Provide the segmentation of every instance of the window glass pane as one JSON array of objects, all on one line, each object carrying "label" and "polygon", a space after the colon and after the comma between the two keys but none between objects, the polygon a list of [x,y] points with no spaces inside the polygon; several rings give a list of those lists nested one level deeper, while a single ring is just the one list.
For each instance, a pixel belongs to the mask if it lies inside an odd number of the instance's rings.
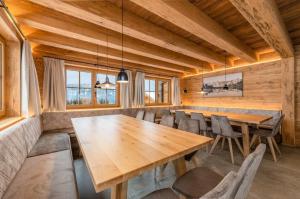
[{"label": "window glass pane", "polygon": [[80,97],[79,104],[91,104],[92,95],[91,95],[92,93],[90,88],[80,88]]},{"label": "window glass pane", "polygon": [[169,83],[170,82],[166,81],[159,80],[158,83],[158,103],[168,103],[169,99]]},{"label": "window glass pane", "polygon": [[150,98],[150,102],[148,103],[155,103],[155,92],[150,92],[150,96],[149,94]]},{"label": "window glass pane", "polygon": [[[112,105],[117,103],[116,96],[116,86],[111,86],[108,88],[100,88],[96,90],[96,100],[98,104],[108,104]],[[98,73],[96,77],[100,82],[100,83],[104,83],[106,78],[106,74],[102,74]],[[108,75],[109,80],[111,83],[116,85],[116,77],[117,76],[108,74],[107,77]]]},{"label": "window glass pane", "polygon": [[78,88],[79,86],[79,71],[68,70],[66,71],[66,75],[67,83],[66,81],[67,87]]},{"label": "window glass pane", "polygon": [[97,103],[100,104],[106,104],[106,91],[107,90],[98,88],[96,92]]},{"label": "window glass pane", "polygon": [[89,72],[80,72],[80,88],[91,88],[91,80],[92,82],[91,77],[91,73]]},{"label": "window glass pane", "polygon": [[116,91],[112,89],[108,89],[107,92],[107,103],[110,104],[116,104]]},{"label": "window glass pane", "polygon": [[149,92],[145,92],[144,99],[144,100],[147,105],[150,101],[150,93]]},{"label": "window glass pane", "polygon": [[3,73],[4,54],[4,46],[0,41],[0,110],[4,109],[3,108],[2,106],[3,104],[3,93],[2,89],[3,83],[3,76],[2,71]]},{"label": "window glass pane", "polygon": [[79,104],[79,88],[67,88],[67,105],[74,105]]},{"label": "window glass pane", "polygon": [[100,84],[101,83],[105,82],[105,76],[106,78],[105,74],[97,74],[97,77],[96,77],[99,82],[100,80]]},{"label": "window glass pane", "polygon": [[145,91],[149,91],[149,80],[145,80]]},{"label": "window glass pane", "polygon": [[155,88],[155,80],[150,80],[150,91],[154,91],[154,93],[156,89]]}]

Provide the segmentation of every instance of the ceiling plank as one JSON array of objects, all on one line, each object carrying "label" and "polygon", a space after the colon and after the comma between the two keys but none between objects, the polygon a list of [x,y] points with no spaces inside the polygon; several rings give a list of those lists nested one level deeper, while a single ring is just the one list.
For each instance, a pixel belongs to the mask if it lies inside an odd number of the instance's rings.
[{"label": "ceiling plank", "polygon": [[[106,59],[108,53],[108,58],[118,60],[122,60],[122,52],[118,50],[111,49],[109,48],[107,52],[107,48],[90,43],[57,35],[50,33],[39,31],[28,35],[28,39],[33,42],[36,43],[55,47],[68,50],[76,51],[87,54],[92,55],[97,55],[102,58]],[[193,69],[183,67],[163,62],[144,57],[124,52],[123,56],[123,60],[131,63],[140,64],[147,66],[163,69],[171,71],[187,73],[193,73],[197,72]]]},{"label": "ceiling plank", "polygon": [[239,40],[233,35],[199,9],[192,4],[186,0],[175,0],[177,1],[161,0],[150,1],[148,0],[128,0],[156,15],[173,24],[198,37],[205,40],[210,43],[228,52],[249,62],[256,62],[256,56],[254,51]]},{"label": "ceiling plank", "polygon": [[272,0],[229,0],[239,11],[245,18],[256,30],[266,42],[284,58],[291,57],[294,55],[294,49],[284,23],[281,17],[278,9],[276,3]]},{"label": "ceiling plank", "polygon": [[[30,26],[31,27],[53,33],[88,42],[103,46],[107,45],[106,35],[108,35],[108,47],[118,50],[122,50],[121,34],[111,31],[101,31],[92,24],[83,21],[73,17],[67,17],[57,12],[56,11],[55,16],[47,16],[47,13],[42,14],[40,13],[36,13],[19,16],[17,18],[18,22],[22,25]],[[201,69],[204,63],[196,59],[191,58],[187,56],[155,46],[127,36],[124,36],[123,49],[126,53],[127,52],[154,59],[195,69]],[[60,19],[64,18],[64,20]]]},{"label": "ceiling plank", "polygon": [[[123,22],[124,28],[124,34],[170,50],[201,60],[216,64],[223,64],[223,57],[216,53],[192,42],[169,31],[151,23],[144,19],[124,10],[124,18]],[[102,1],[71,1],[65,2],[61,0],[29,0],[32,2],[67,14],[98,25],[118,32],[122,32],[122,21],[121,16],[122,10],[115,5],[106,1],[104,6]]]},{"label": "ceiling plank", "polygon": [[[86,64],[76,63],[77,62],[81,62],[88,63],[96,68],[104,69],[107,65],[107,61],[102,59],[98,60],[97,61],[97,56],[81,53],[74,51],[62,49],[50,46],[43,45],[39,45],[37,44],[33,51],[34,54],[40,56],[48,56],[66,60],[66,62],[86,66]],[[126,69],[135,70],[158,74],[159,75],[177,76],[181,76],[184,74],[172,71],[154,68],[152,67],[148,67],[144,65],[137,64],[133,64],[125,61],[124,63],[123,61],[124,66]],[[113,59],[109,59],[108,67],[112,67],[117,68],[121,68],[122,62],[118,60]],[[96,65],[98,64],[99,66]]]}]

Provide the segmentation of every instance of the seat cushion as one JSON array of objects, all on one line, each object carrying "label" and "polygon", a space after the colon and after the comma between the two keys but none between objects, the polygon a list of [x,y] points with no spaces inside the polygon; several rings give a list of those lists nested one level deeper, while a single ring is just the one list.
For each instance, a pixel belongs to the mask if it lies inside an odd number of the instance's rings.
[{"label": "seat cushion", "polygon": [[267,137],[272,136],[272,130],[266,129],[256,129],[249,132],[257,135],[258,135],[262,137]]},{"label": "seat cushion", "polygon": [[0,132],[0,138],[0,199],[3,195],[8,186],[15,176],[21,167],[26,158],[27,154],[27,149],[26,144],[24,138],[24,130],[21,123],[19,123]]},{"label": "seat cushion", "polygon": [[65,150],[59,152],[27,158],[24,163],[22,167],[8,188],[4,195],[3,199],[53,199],[51,198],[60,199],[74,199],[78,197],[77,192],[73,166],[70,150]]},{"label": "seat cushion", "polygon": [[179,199],[179,198],[171,189],[167,188],[159,190],[158,190],[151,193],[144,197],[143,199]]},{"label": "seat cushion", "polygon": [[32,149],[28,155],[28,157],[32,157],[34,156],[46,154],[70,149],[70,139],[68,134],[66,133],[55,133],[53,134],[43,134],[39,139]]},{"label": "seat cushion", "polygon": [[25,133],[25,140],[27,147],[27,153],[29,153],[36,143],[40,136],[42,132],[40,116],[36,116],[34,117],[28,118],[23,121],[23,125]]},{"label": "seat cushion", "polygon": [[173,186],[173,189],[184,195],[189,198],[199,198],[214,188],[223,178],[222,176],[211,170],[205,167],[198,167],[196,168],[191,170],[186,173],[182,176],[178,178],[175,182]]}]

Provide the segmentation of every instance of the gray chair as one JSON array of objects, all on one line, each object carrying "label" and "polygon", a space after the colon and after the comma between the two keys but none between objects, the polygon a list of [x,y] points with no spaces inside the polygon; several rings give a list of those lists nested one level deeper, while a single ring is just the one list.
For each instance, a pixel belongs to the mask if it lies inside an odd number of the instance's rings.
[{"label": "gray chair", "polygon": [[160,115],[161,117],[165,115],[170,115],[171,113],[169,109],[168,110],[164,109],[160,111]]},{"label": "gray chair", "polygon": [[146,111],[144,118],[145,121],[152,122],[154,123],[155,121],[155,113],[154,112]]},{"label": "gray chair", "polygon": [[139,110],[136,116],[136,120],[137,119],[143,120],[144,119],[144,115],[145,111],[143,110]]},{"label": "gray chair", "polygon": [[[180,130],[186,131],[192,133],[199,134],[200,131],[199,124],[198,120],[188,119],[190,118],[184,118],[186,119],[181,119],[179,123],[178,128]],[[196,153],[198,151],[194,151],[196,152],[193,152],[185,156],[185,160],[190,161],[191,161],[193,157]]]},{"label": "gray chair", "polygon": [[[266,146],[262,143],[258,148],[245,159],[242,165],[237,173],[233,171],[229,172],[223,179],[220,175],[209,169],[204,167],[196,168],[189,171],[177,179],[172,187],[175,191],[179,193],[188,198],[211,199],[246,199],[257,171],[262,159],[265,152]],[[144,199],[179,199],[179,196],[174,193],[171,188],[165,188],[167,189],[158,190],[151,193],[147,195]]]},{"label": "gray chair", "polygon": [[163,115],[161,120],[160,123],[162,125],[167,126],[173,128],[174,126],[174,116],[172,115]]},{"label": "gray chair", "polygon": [[178,125],[179,125],[180,120],[183,119],[187,118],[185,112],[183,111],[175,111],[175,124]]},{"label": "gray chair", "polygon": [[191,115],[191,119],[198,120],[199,122],[200,133],[204,135],[205,136],[207,136],[210,131],[211,133],[212,128],[211,130],[211,127],[208,126],[204,116],[202,113],[196,113],[192,112]]},{"label": "gray chair", "polygon": [[250,144],[250,148],[253,145],[257,138],[258,138],[259,142],[261,142],[261,137],[266,138],[268,142],[273,158],[276,163],[277,159],[276,154],[274,148],[274,147],[281,156],[281,154],[280,150],[274,138],[279,132],[283,121],[284,119],[284,115],[279,116],[281,117],[276,118],[275,122],[274,120],[274,125],[272,129],[271,130],[265,129],[257,129],[250,132],[254,135],[253,136]]},{"label": "gray chair", "polygon": [[[232,143],[232,139],[234,140],[238,147],[241,153],[243,154],[243,150],[239,142],[238,138],[242,137],[242,134],[239,132],[234,131],[227,117],[225,116],[213,116],[212,119],[212,125],[213,133],[217,134],[217,137],[211,149],[210,154],[212,154],[220,138],[227,139],[228,141],[229,148],[231,157],[232,164],[234,164],[234,159]],[[222,148],[224,144],[222,142]]]}]

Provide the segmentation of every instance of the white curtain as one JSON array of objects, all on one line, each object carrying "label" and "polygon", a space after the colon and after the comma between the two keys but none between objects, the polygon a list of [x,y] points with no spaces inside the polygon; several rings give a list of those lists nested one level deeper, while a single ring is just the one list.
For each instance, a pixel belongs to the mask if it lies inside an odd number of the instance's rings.
[{"label": "white curtain", "polygon": [[180,82],[179,78],[177,78],[173,77],[172,80],[172,104],[175,106],[180,106],[181,104],[180,89]]},{"label": "white curtain", "polygon": [[43,96],[43,107],[44,111],[50,112],[59,111],[65,111],[66,109],[66,97],[65,82],[65,78],[64,61],[62,60],[52,58],[48,58],[44,57],[43,62],[44,60],[44,75]]},{"label": "white curtain", "polygon": [[30,41],[25,40],[23,43],[22,49],[21,68],[21,83],[22,97],[21,101],[22,115],[25,117],[27,117],[35,115],[39,115],[42,113],[41,108],[41,104],[39,86],[37,74],[36,69],[31,50],[31,46],[29,42]]},{"label": "white curtain", "polygon": [[121,108],[125,108],[124,109],[132,107],[133,95],[133,87],[132,76],[132,72],[128,70],[124,71],[127,73],[128,79],[128,83],[121,83],[120,86],[120,102]]},{"label": "white curtain", "polygon": [[134,105],[137,109],[139,107],[144,107],[144,86],[145,74],[141,72],[137,72],[136,74],[135,81],[135,90],[134,101]]}]

